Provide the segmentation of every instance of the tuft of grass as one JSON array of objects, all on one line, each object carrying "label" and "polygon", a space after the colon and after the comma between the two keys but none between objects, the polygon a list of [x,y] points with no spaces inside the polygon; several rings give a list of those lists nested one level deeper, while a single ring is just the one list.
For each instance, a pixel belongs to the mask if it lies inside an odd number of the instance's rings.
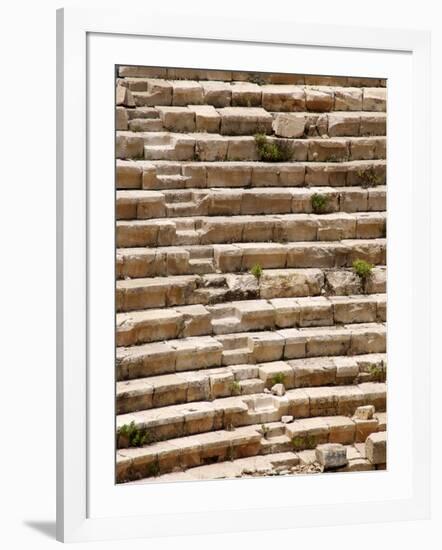
[{"label": "tuft of grass", "polygon": [[261,277],[263,273],[263,270],[260,264],[256,264],[251,268],[250,273],[254,276],[259,280]]},{"label": "tuft of grass", "polygon": [[323,213],[326,210],[329,199],[330,198],[326,195],[318,193],[314,193],[311,198],[311,203],[313,212],[317,214]]},{"label": "tuft of grass", "polygon": [[238,395],[242,393],[242,389],[240,383],[237,381],[233,381],[230,385],[231,394],[236,395]]},{"label": "tuft of grass", "polygon": [[364,282],[369,278],[372,272],[372,270],[374,266],[365,260],[357,259],[353,262],[352,266],[354,271],[362,280]]},{"label": "tuft of grass", "polygon": [[272,142],[269,142],[265,134],[255,134],[255,141],[259,160],[265,162],[286,162],[291,160],[293,155],[290,142],[289,140],[276,139]]},{"label": "tuft of grass", "polygon": [[141,447],[151,442],[152,440],[150,435],[146,428],[143,427],[141,428],[136,425],[134,421],[129,424],[125,424],[118,429],[118,436],[124,438],[127,442],[129,447]]},{"label": "tuft of grass", "polygon": [[272,378],[272,385],[279,384],[284,384],[285,379],[285,375],[283,373],[279,372],[280,373],[275,373]]},{"label": "tuft of grass", "polygon": [[360,184],[362,188],[374,187],[380,184],[381,180],[379,176],[377,175],[375,170],[373,166],[372,167],[361,169],[357,171],[357,175],[360,181]]},{"label": "tuft of grass", "polygon": [[314,449],[316,446],[316,438],[312,435],[307,434],[304,436],[294,436],[291,442],[294,451],[299,451],[309,449]]}]

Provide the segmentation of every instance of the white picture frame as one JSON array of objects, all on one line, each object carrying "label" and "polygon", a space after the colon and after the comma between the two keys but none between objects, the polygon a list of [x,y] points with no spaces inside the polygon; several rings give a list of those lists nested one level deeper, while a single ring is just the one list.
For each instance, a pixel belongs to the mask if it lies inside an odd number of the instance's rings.
[{"label": "white picture frame", "polygon": [[[430,295],[429,56],[429,34],[424,32],[297,24],[292,18],[263,20],[251,15],[249,20],[219,17],[187,18],[158,12],[152,17],[146,12],[68,9],[58,11],[58,140],[58,197],[57,420],[57,539],[65,542],[243,531],[321,525],[425,518],[429,517],[429,373]],[[113,284],[114,239],[113,166],[113,100],[114,64],[212,68],[380,77],[389,79],[388,138],[389,164],[388,208],[389,272],[388,287],[389,419],[389,467],[376,482],[365,473],[258,480],[139,485],[121,488],[113,484],[114,415],[113,411],[113,329],[114,317]]]}]

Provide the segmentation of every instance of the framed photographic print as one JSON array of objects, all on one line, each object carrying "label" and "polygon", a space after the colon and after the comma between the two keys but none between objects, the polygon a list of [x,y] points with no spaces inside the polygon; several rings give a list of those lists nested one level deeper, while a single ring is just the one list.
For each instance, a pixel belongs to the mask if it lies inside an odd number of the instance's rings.
[{"label": "framed photographic print", "polygon": [[183,21],[183,17],[71,9],[58,12],[59,123],[58,182],[58,538],[65,541],[220,532],[267,529],[427,517],[429,508],[428,441],[429,270],[428,79],[428,34],[421,32],[300,25],[289,19],[271,26],[255,17],[248,21],[204,17]]}]

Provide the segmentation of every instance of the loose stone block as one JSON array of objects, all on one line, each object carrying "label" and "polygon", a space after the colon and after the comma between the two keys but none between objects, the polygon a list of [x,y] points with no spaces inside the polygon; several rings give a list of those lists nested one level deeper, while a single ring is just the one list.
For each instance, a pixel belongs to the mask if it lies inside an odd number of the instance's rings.
[{"label": "loose stone block", "polygon": [[386,464],[387,458],[387,442],[386,431],[383,432],[373,433],[367,437],[365,446],[367,458],[374,464],[378,465],[381,464]]},{"label": "loose stone block", "polygon": [[306,122],[306,118],[304,115],[291,113],[289,114],[278,114],[275,118],[272,125],[273,130],[276,135],[282,137],[291,138],[295,138],[302,137],[304,134]]},{"label": "loose stone block", "polygon": [[338,444],[326,444],[322,445],[318,445],[316,449],[316,457],[319,463],[323,466],[325,470],[341,467],[346,465],[348,461],[347,458],[347,454],[345,446]]}]

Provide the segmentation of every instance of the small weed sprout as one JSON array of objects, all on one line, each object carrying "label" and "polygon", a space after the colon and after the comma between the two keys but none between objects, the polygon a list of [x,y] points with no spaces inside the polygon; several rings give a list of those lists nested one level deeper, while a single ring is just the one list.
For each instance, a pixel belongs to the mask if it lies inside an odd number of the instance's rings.
[{"label": "small weed sprout", "polygon": [[275,373],[272,378],[272,385],[279,384],[284,384],[285,379],[285,375],[283,373],[279,372],[280,373]]},{"label": "small weed sprout", "polygon": [[309,449],[314,449],[316,446],[316,439],[314,436],[306,434],[305,436],[294,436],[291,442],[292,444],[293,450],[297,451]]},{"label": "small weed sprout", "polygon": [[323,213],[326,210],[329,199],[330,198],[326,195],[318,193],[314,193],[311,198],[311,203],[313,212],[317,214]]},{"label": "small weed sprout", "polygon": [[261,427],[261,431],[264,438],[267,439],[268,434],[270,430],[269,427],[264,424],[262,424]]},{"label": "small weed sprout", "polygon": [[263,270],[260,264],[256,264],[251,268],[250,273],[259,281],[263,273]]},{"label": "small weed sprout", "polygon": [[242,389],[240,383],[237,381],[233,381],[230,386],[231,394],[236,395],[238,395],[242,393]]},{"label": "small weed sprout", "polygon": [[126,440],[129,447],[141,447],[151,442],[151,437],[146,428],[137,426],[133,420],[130,424],[125,424],[118,429],[118,436]]},{"label": "small weed sprout", "polygon": [[265,134],[255,134],[255,141],[259,160],[265,162],[286,162],[291,160],[293,155],[290,142],[289,140],[277,139],[270,143]]},{"label": "small weed sprout", "polygon": [[374,187],[380,184],[381,180],[379,176],[378,176],[373,166],[369,168],[361,169],[357,171],[357,175],[360,181],[361,187],[365,188]]},{"label": "small weed sprout", "polygon": [[361,279],[364,282],[371,276],[372,270],[374,266],[366,261],[361,259],[357,259],[353,262],[352,266],[354,271]]}]

